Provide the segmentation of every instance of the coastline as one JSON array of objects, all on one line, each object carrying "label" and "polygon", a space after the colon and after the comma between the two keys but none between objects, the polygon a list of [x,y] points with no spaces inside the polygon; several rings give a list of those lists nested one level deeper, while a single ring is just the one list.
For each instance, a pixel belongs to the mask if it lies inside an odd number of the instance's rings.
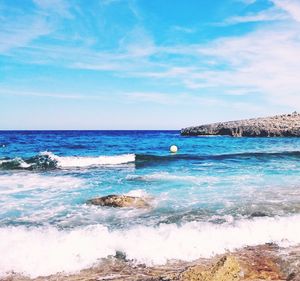
[{"label": "coastline", "polygon": [[0,0],[0,105],[0,281],[300,281],[300,0],[192,0],[188,1],[134,0]]},{"label": "coastline", "polygon": [[[2,227],[0,232],[2,259],[0,266],[5,281],[38,281],[121,280],[130,281],[146,280],[175,281],[200,280],[204,281],[267,280],[299,280],[300,240],[299,194],[300,168],[299,155],[300,140],[295,138],[286,139],[214,138],[183,138],[174,133],[145,133],[136,142],[136,135],[95,132],[90,137],[79,134],[59,133],[52,134],[53,142],[49,146],[48,137],[38,133],[34,136],[40,141],[32,147],[29,142],[33,136],[14,135],[17,145],[7,145],[2,158],[1,190],[2,194]],[[142,210],[138,208],[112,208],[104,206],[102,201],[96,206],[85,203],[94,198],[111,198],[110,194],[122,194],[128,196],[149,196],[154,198],[153,208]],[[167,149],[170,143],[176,143],[180,149],[178,155],[170,155]],[[111,153],[112,147],[121,148],[115,154]],[[15,206],[25,206],[21,211]],[[2,143],[8,143],[6,135]],[[154,153],[153,146],[158,149]]]},{"label": "coastline", "polygon": [[68,274],[59,273],[48,276],[34,278],[34,279],[17,274],[12,274],[0,280],[3,281],[89,281],[94,280],[135,281],[204,281],[234,281],[238,280],[243,281],[257,280],[300,281],[300,268],[299,264],[300,258],[300,244],[296,246],[286,248],[282,248],[272,243],[262,245],[247,247],[221,255],[217,255],[208,259],[199,259],[193,262],[175,261],[169,261],[166,265],[153,267],[142,265],[138,265],[131,261],[126,261],[122,254],[116,257],[111,257],[103,260],[98,264],[90,268],[82,270],[78,273]]},{"label": "coastline", "polygon": [[181,130],[181,136],[196,136],[219,135],[225,135],[235,137],[299,137],[300,135],[299,120],[300,122],[300,113],[294,112],[290,114],[277,115],[270,117],[263,117],[232,121],[214,123],[197,126],[188,127]]}]

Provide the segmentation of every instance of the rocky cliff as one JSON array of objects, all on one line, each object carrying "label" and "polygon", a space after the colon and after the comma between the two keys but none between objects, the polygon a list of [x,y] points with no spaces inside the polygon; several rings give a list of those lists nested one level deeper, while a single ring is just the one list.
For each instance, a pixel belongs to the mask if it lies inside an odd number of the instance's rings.
[{"label": "rocky cliff", "polygon": [[181,135],[186,136],[211,135],[225,135],[237,137],[243,137],[241,136],[250,137],[300,137],[300,113],[294,112],[291,114],[277,115],[272,117],[256,118],[236,121],[222,122],[191,127],[185,128],[181,130]]}]

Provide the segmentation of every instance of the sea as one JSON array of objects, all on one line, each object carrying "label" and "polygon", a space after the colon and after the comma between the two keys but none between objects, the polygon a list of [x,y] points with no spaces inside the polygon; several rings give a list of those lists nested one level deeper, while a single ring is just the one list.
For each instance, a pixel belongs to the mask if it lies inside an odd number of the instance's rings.
[{"label": "sea", "polygon": [[[300,138],[237,138],[222,136],[182,137],[179,131],[0,131],[0,277],[15,272],[29,277],[46,276],[59,272],[73,273],[100,263],[105,259],[120,253],[133,262],[150,266],[161,265],[173,260],[192,261],[199,258],[206,258],[245,247],[274,242],[283,248],[300,244]],[[104,207],[87,204],[87,200],[112,194],[143,197],[151,206],[145,209]],[[170,153],[170,145],[178,146],[178,153]]]}]

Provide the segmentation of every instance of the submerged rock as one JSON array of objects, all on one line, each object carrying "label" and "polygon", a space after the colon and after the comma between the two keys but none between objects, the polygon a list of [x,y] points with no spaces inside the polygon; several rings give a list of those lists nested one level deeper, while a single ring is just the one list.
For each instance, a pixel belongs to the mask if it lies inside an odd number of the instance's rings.
[{"label": "submerged rock", "polygon": [[256,211],[250,214],[251,219],[252,218],[259,217],[266,217],[269,215],[267,213],[260,211]]},{"label": "submerged rock", "polygon": [[125,261],[127,261],[126,254],[125,252],[121,251],[116,251],[116,253],[114,257],[117,259]]},{"label": "submerged rock", "polygon": [[102,206],[115,207],[126,207],[143,208],[147,208],[150,206],[148,202],[144,199],[140,197],[129,196],[125,195],[109,195],[107,196],[99,197],[91,199],[86,202],[89,204]]},{"label": "submerged rock", "polygon": [[181,135],[187,136],[210,135],[226,135],[236,137],[243,137],[241,136],[250,137],[300,137],[300,113],[294,112],[291,114],[277,115],[272,117],[258,118],[248,119],[236,121],[222,122],[192,127],[185,128],[181,130]]}]

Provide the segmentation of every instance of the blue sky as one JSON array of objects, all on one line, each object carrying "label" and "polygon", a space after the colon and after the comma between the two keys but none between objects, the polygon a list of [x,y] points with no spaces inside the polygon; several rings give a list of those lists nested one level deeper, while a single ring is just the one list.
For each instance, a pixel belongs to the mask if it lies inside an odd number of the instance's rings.
[{"label": "blue sky", "polygon": [[300,0],[294,0],[131,0],[0,0],[0,129],[174,129],[203,123],[285,113],[300,109]]}]

